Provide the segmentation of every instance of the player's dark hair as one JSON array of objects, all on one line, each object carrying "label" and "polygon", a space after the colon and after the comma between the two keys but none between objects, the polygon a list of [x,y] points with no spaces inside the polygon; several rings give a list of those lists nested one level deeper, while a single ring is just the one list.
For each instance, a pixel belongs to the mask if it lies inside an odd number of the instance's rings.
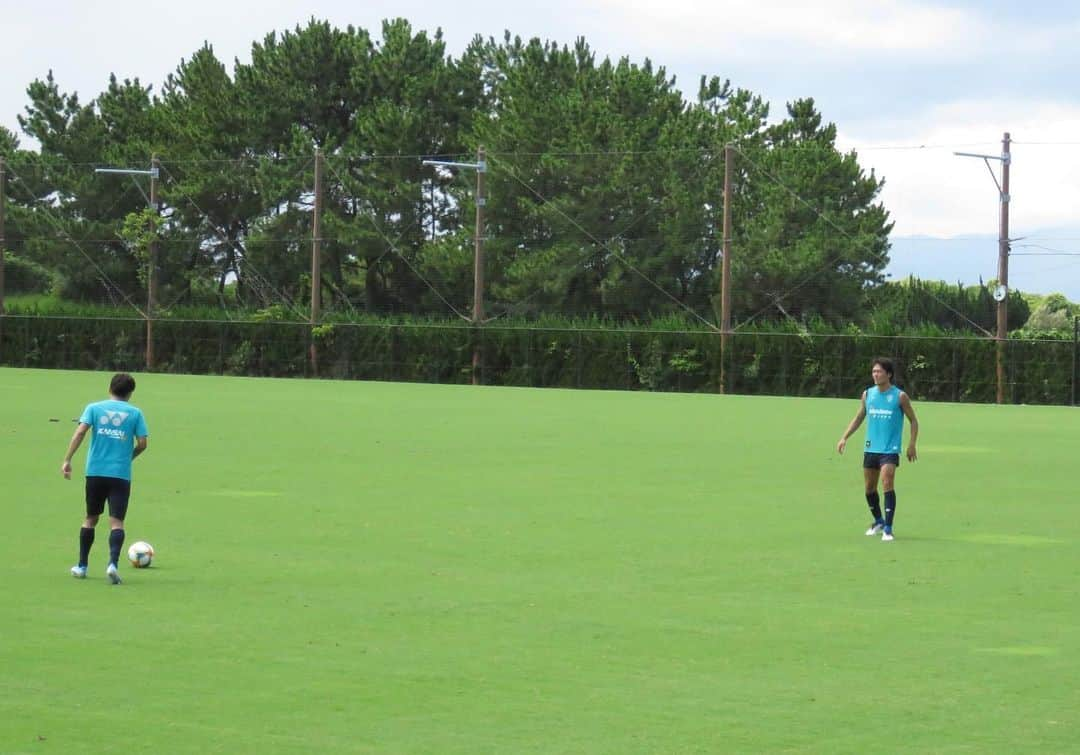
[{"label": "player's dark hair", "polygon": [[134,378],[130,375],[126,373],[117,373],[112,379],[110,383],[110,394],[125,400],[134,392],[136,385]]},{"label": "player's dark hair", "polygon": [[880,366],[889,376],[891,382],[894,378],[895,370],[894,365],[891,359],[883,357],[879,357],[872,362],[872,366]]}]

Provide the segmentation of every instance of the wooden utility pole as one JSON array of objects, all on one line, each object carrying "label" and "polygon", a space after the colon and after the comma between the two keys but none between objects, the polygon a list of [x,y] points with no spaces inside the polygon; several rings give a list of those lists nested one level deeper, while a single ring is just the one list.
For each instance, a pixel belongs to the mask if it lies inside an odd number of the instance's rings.
[{"label": "wooden utility pole", "polygon": [[1071,406],[1077,406],[1077,392],[1078,380],[1080,380],[1080,316],[1075,316],[1074,321],[1073,345],[1072,381],[1071,386]]},{"label": "wooden utility pole", "polygon": [[[953,155],[983,159],[999,191],[1000,211],[998,273],[998,285],[993,293],[997,302],[996,357],[996,401],[1000,404],[1005,402],[1005,364],[1008,329],[1007,315],[1008,311],[1008,261],[1010,250],[1009,232],[1010,172],[1011,161],[1010,134],[1006,131],[1003,136],[1001,156],[955,151]],[[1002,179],[1000,184],[990,162],[997,159],[1002,165]]]},{"label": "wooden utility pole", "polygon": [[159,274],[159,253],[157,237],[158,199],[157,193],[160,162],[157,156],[153,154],[151,164],[149,199],[150,207],[152,211],[150,219],[150,234],[146,333],[146,350],[145,355],[146,369],[150,372],[154,367],[154,341],[153,326],[158,298]]},{"label": "wooden utility pole", "polygon": [[731,304],[730,299],[731,283],[731,185],[734,150],[731,144],[726,144],[724,151],[723,219],[722,234],[721,331],[720,393],[726,393],[727,389],[725,368],[730,349],[731,319]]},{"label": "wooden utility pole", "polygon": [[434,176],[429,186],[429,194],[431,217],[431,234],[430,239],[433,243],[436,238],[436,222],[437,218],[435,198],[435,181]]},{"label": "wooden utility pole", "polygon": [[5,203],[6,181],[5,158],[0,155],[0,357],[3,352],[3,325],[5,286],[5,246],[6,242],[5,231]]},{"label": "wooden utility pole", "polygon": [[[474,326],[478,327],[482,324],[484,308],[483,304],[484,292],[484,240],[485,228],[484,224],[485,194],[485,175],[486,169],[484,148],[480,146],[477,152],[476,214],[474,248],[474,297],[472,319]],[[481,373],[483,364],[482,349],[479,335],[477,331],[474,346],[472,369],[472,385],[481,384]]]},{"label": "wooden utility pole", "polygon": [[5,185],[6,181],[5,158],[0,155],[0,315],[4,315],[5,277],[5,245],[6,241],[5,236]]},{"label": "wooden utility pole", "polygon": [[997,382],[997,404],[1005,403],[1005,364],[1008,333],[1008,274],[1010,247],[1009,238],[1010,166],[1011,162],[1010,135],[1007,131],[1003,136],[1002,147],[1002,178],[1000,190],[1000,220],[998,274],[999,285],[1003,294],[998,298],[997,317],[997,358],[996,362]]},{"label": "wooden utility pole", "polygon": [[[311,298],[311,304],[310,323],[313,330],[321,318],[321,220],[323,200],[323,155],[321,149],[316,148],[314,174],[314,204],[312,226]],[[318,376],[317,346],[315,336],[311,333],[310,358],[312,374]]]},{"label": "wooden utility pole", "polygon": [[474,295],[472,317],[474,344],[472,367],[472,384],[477,385],[482,382],[481,377],[483,362],[481,338],[479,328],[483,325],[484,275],[484,239],[485,235],[484,210],[486,204],[485,189],[486,164],[484,147],[480,146],[477,151],[477,163],[472,163],[427,159],[422,161],[423,165],[451,168],[464,168],[477,170],[476,201],[476,218],[474,234]]}]

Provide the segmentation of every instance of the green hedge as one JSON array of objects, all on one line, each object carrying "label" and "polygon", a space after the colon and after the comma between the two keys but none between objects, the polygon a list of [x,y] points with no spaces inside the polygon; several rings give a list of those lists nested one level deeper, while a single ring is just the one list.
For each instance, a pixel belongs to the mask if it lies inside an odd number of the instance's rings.
[{"label": "green hedge", "polygon": [[[470,383],[474,348],[479,347],[483,356],[482,383],[494,385],[700,392],[718,392],[720,385],[720,338],[716,333],[669,330],[485,326],[332,323],[314,328],[296,322],[226,322],[159,320],[154,323],[156,370],[165,372],[297,377],[314,375],[308,354],[313,342],[317,347],[319,377],[445,383]],[[882,354],[897,360],[897,381],[917,399],[991,403],[995,398],[996,343],[990,339],[930,336],[871,336],[866,334],[742,332],[732,335],[726,373],[729,393],[851,397],[868,384],[871,359]],[[3,365],[73,369],[142,371],[144,367],[146,323],[137,319],[6,316],[0,319],[0,361]],[[1006,345],[1008,400],[1014,403],[1066,404],[1071,401],[1074,351],[1071,339],[1009,340]]]},{"label": "green hedge", "polygon": [[15,294],[39,294],[48,292],[53,286],[53,277],[47,269],[40,265],[8,251],[5,255],[4,262],[4,295]]}]

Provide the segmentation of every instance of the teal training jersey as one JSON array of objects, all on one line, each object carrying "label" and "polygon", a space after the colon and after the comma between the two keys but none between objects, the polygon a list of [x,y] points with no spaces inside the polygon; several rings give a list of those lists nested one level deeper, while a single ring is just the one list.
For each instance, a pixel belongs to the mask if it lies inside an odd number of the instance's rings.
[{"label": "teal training jersey", "polygon": [[148,437],[148,432],[144,417],[138,408],[126,402],[112,399],[87,405],[79,421],[90,426],[91,442],[86,465],[86,476],[103,476],[131,480],[132,457],[135,437]]},{"label": "teal training jersey", "polygon": [[865,405],[867,416],[866,451],[872,453],[899,454],[901,450],[904,414],[900,404],[901,390],[894,386],[883,392],[876,385],[867,389]]}]

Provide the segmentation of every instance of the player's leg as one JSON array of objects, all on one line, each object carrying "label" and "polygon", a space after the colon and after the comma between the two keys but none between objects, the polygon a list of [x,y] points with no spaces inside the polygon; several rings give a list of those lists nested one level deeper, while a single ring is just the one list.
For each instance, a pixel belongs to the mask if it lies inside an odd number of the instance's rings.
[{"label": "player's leg", "polygon": [[866,532],[867,536],[880,534],[884,526],[884,520],[880,506],[880,498],[877,490],[880,474],[880,470],[876,464],[875,458],[867,454],[864,458],[864,485],[866,501],[874,522]]},{"label": "player's leg", "polygon": [[110,532],[109,539],[110,555],[106,575],[113,584],[119,584],[121,580],[118,573],[119,560],[125,538],[124,523],[130,495],[130,481],[115,478],[110,480],[110,488],[108,497]]},{"label": "player's leg", "polygon": [[87,477],[85,484],[85,497],[86,515],[79,534],[79,556],[77,565],[71,568],[72,575],[78,578],[85,578],[90,550],[95,538],[95,527],[104,508],[108,492],[100,477]]},{"label": "player's leg", "polygon": [[881,468],[881,478],[883,493],[885,514],[883,540],[893,540],[892,530],[896,507],[896,495],[894,487],[896,470],[896,463],[884,463]]}]

